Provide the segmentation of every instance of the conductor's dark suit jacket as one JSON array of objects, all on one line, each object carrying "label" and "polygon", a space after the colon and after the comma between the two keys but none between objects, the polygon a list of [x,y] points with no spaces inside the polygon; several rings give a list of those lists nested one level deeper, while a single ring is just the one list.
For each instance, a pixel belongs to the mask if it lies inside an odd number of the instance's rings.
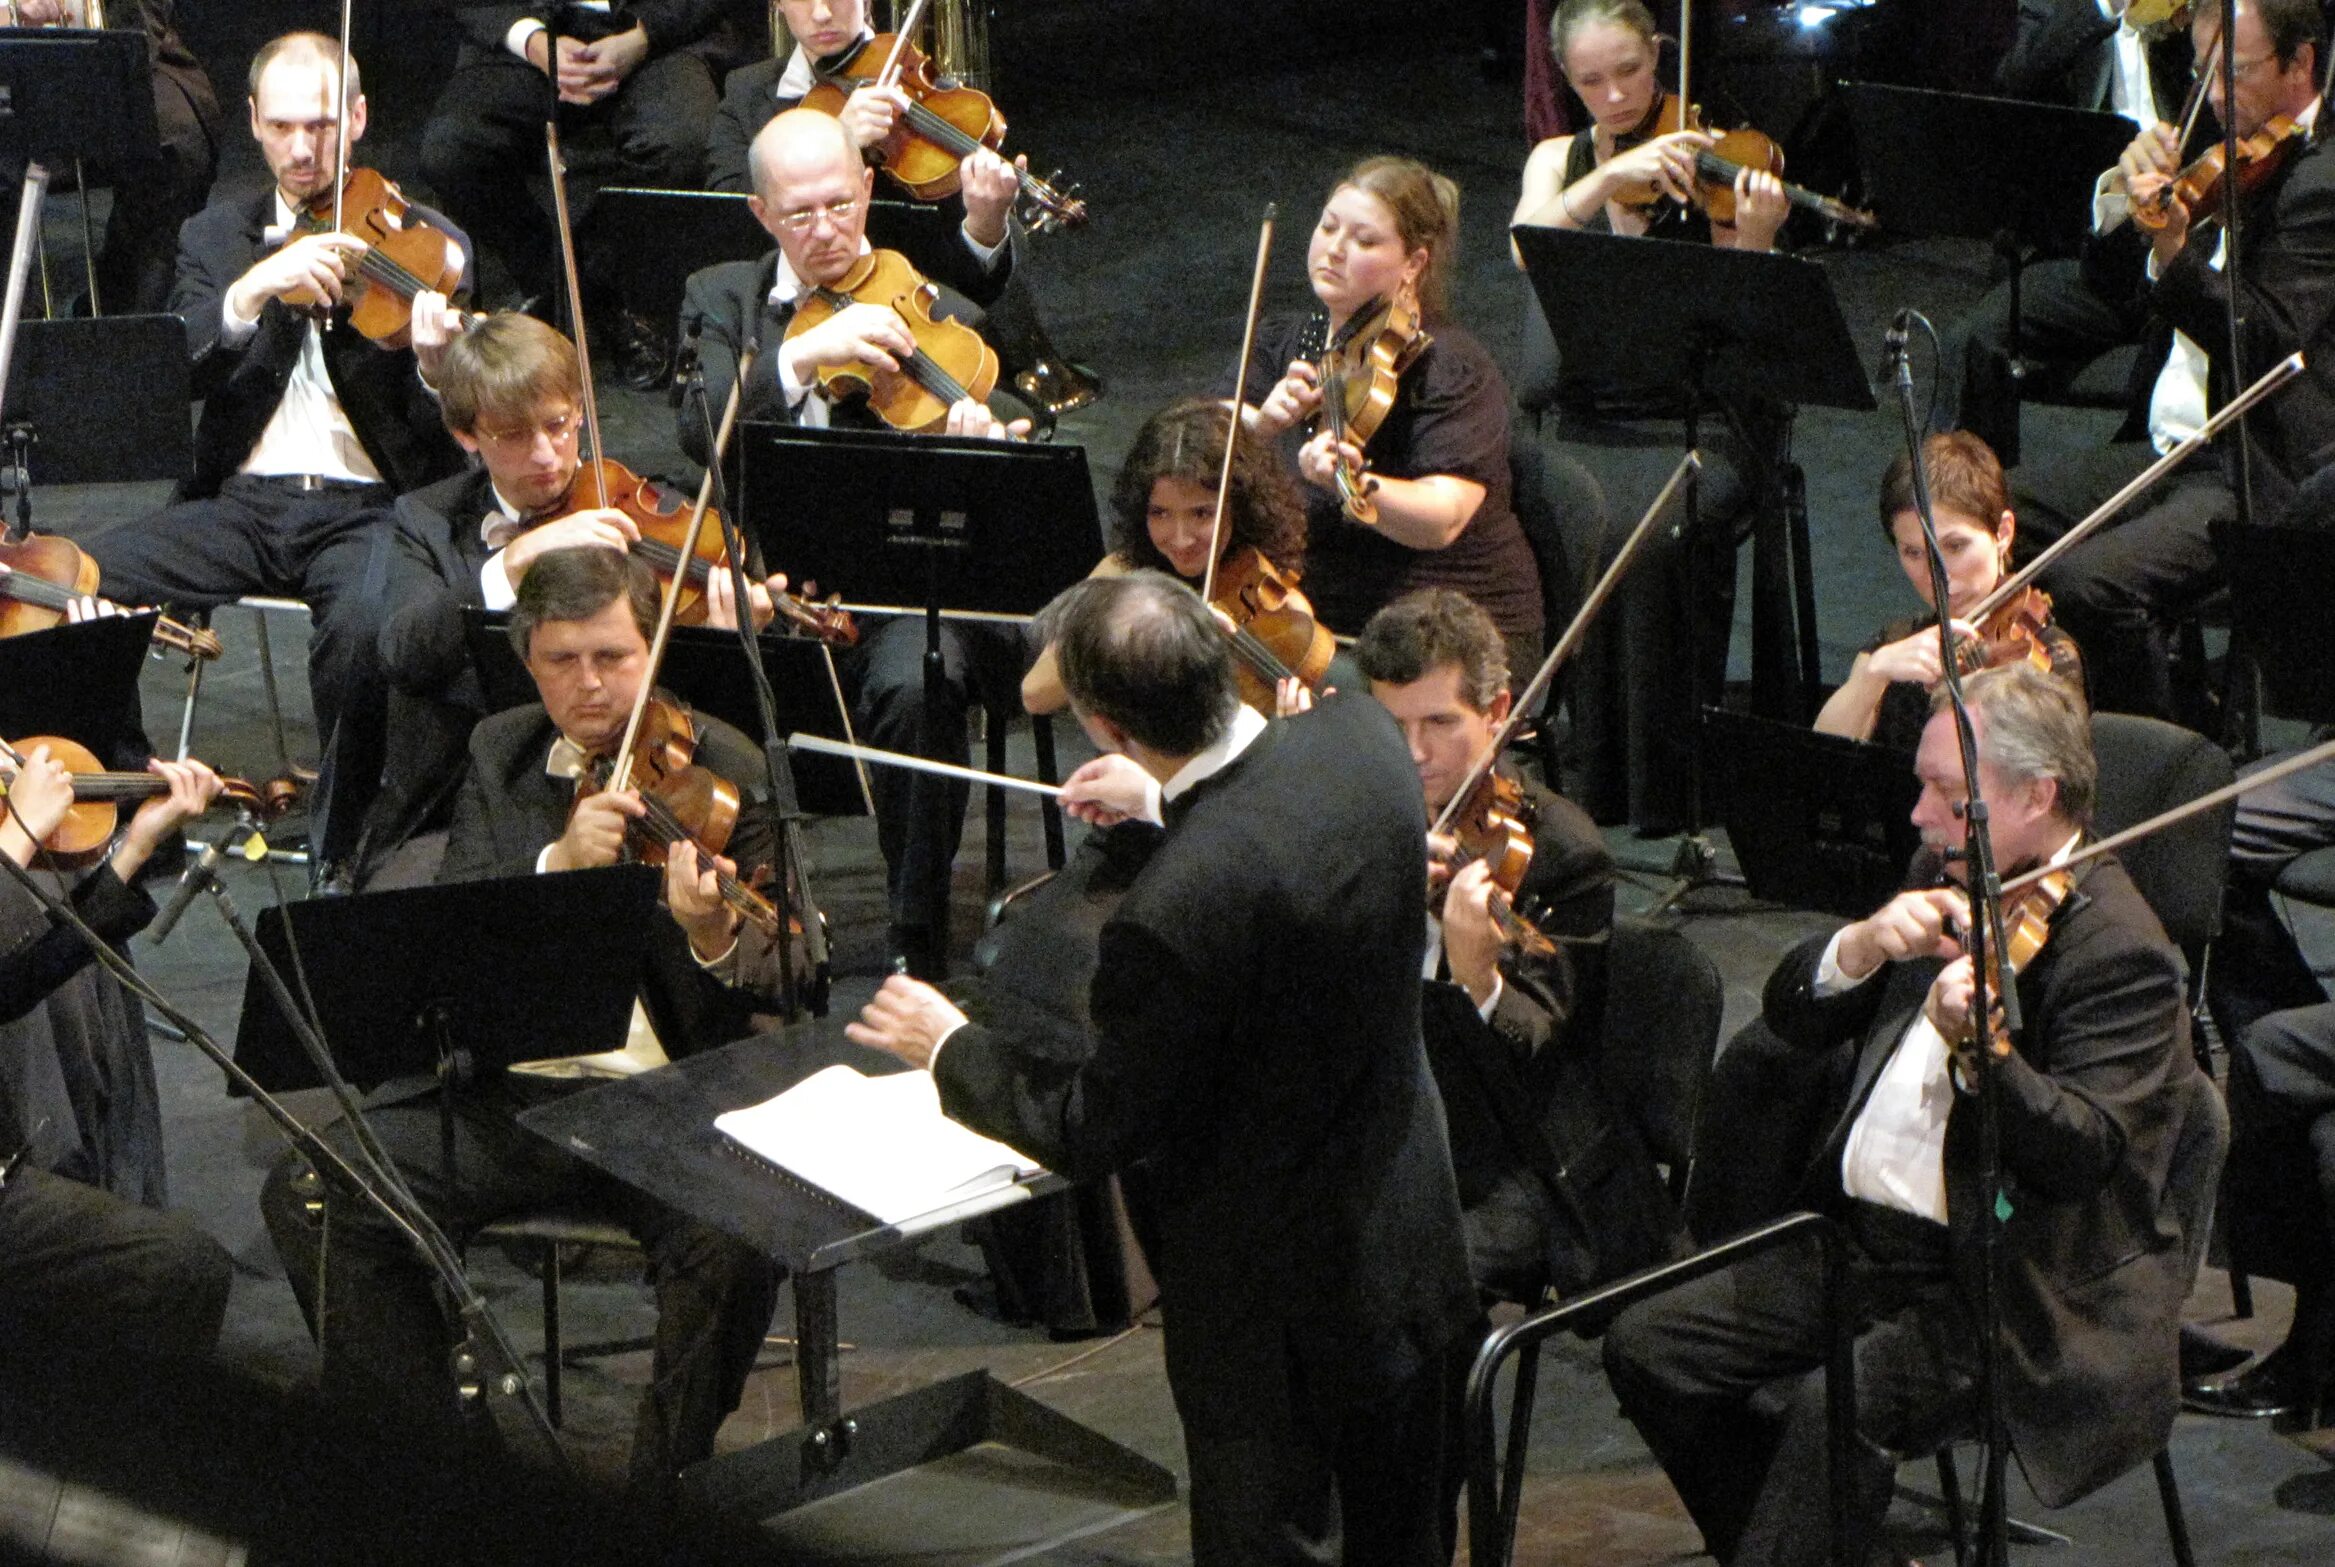
[{"label": "conductor's dark suit jacket", "polygon": [[[544,771],[556,731],[542,705],[533,704],[501,713],[479,724],[471,735],[469,772],[459,793],[439,881],[447,883],[533,874],[539,853],[563,833],[575,796],[575,784]],[[741,929],[736,950],[716,973],[699,965],[677,923],[661,913],[652,920],[641,998],[668,1054],[677,1059],[776,1024],[755,1014],[774,1009],[779,993],[778,947],[749,924]],[[778,836],[760,751],[734,729],[700,713],[698,761],[738,785],[742,799],[737,826],[726,852],[744,875],[777,861]]]},{"label": "conductor's dark suit jacket", "polygon": [[1016,1036],[1051,1026],[1043,1013],[968,1025],[949,1037],[934,1065],[945,1111],[1073,1176],[1144,1164],[1161,1234],[1153,1262],[1164,1301],[1169,1382],[1188,1433],[1238,1432],[1254,1386],[1303,1385],[1335,1408],[1365,1408],[1403,1387],[1475,1317],[1444,1130],[1420,1041],[1425,820],[1415,771],[1390,717],[1368,696],[1347,696],[1271,726],[1230,766],[1169,805],[1167,831],[1102,930],[1090,999],[1092,1058]]},{"label": "conductor's dark suit jacket", "polygon": [[[276,410],[301,351],[309,317],[274,299],[262,306],[255,335],[234,349],[221,342],[224,296],[229,287],[269,251],[265,231],[276,220],[273,188],[254,199],[213,203],[183,225],[170,310],[185,322],[193,368],[193,392],[204,401],[189,497],[211,496],[240,468]],[[436,403],[421,383],[411,349],[387,350],[344,327],[323,332],[324,359],[336,393],[364,450],[386,484],[401,493],[455,473],[462,467],[461,451],[445,430]],[[441,215],[415,205],[419,218],[453,235],[469,258],[470,242]]]},{"label": "conductor's dark suit jacket", "polygon": [[[739,410],[739,419],[791,424],[795,416],[781,392],[774,354],[794,316],[794,305],[773,306],[768,302],[781,254],[775,250],[760,260],[725,262],[698,271],[688,278],[681,316],[682,341],[697,340],[709,399],[717,414],[727,400],[743,344],[753,337],[762,346]],[[930,281],[982,307],[996,302],[1012,272],[1012,247],[1009,242],[993,270],[984,271],[966,244],[957,244],[917,263]],[[707,455],[704,422],[694,407],[685,402],[677,419],[678,442],[692,460],[702,463]],[[875,419],[857,399],[836,406],[833,421],[836,426],[874,427]],[[950,314],[945,292],[937,314]]]},{"label": "conductor's dark suit jacket", "polygon": [[[2164,1200],[2184,1090],[2197,1068],[2189,1048],[2180,957],[2121,867],[2106,859],[2079,870],[2077,887],[2052,922],[2048,942],[2017,978],[2025,1025],[2014,1054],[2000,1066],[2004,1190],[2009,1203],[2001,1297],[2005,1336],[2005,1418],[2025,1475],[2046,1505],[2063,1506],[2153,1455],[2168,1437],[2178,1403],[2177,1335],[2189,1283],[2184,1238]],[[1811,989],[1827,937],[1801,945],[1771,976],[1764,1001],[1766,1023],[1788,1043],[1833,1054],[1833,1111],[1802,1196],[1813,1207],[1841,1202],[1841,1159],[1851,1127],[1884,1065],[1923,1004],[1938,963],[1889,964],[1885,974],[1838,996],[1818,1000]],[[1957,1285],[1976,1316],[1983,1186],[1978,1100],[1958,1093],[1948,1119],[1944,1156],[1951,1250]]]}]

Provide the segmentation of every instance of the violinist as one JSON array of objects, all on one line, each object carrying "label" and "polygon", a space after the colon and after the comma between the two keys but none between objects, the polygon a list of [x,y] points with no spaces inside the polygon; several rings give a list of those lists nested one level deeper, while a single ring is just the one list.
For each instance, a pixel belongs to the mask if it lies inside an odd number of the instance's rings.
[{"label": "violinist", "polygon": [[365,132],[367,105],[353,58],[345,98],[338,90],[338,45],[314,33],[295,33],[271,41],[255,55],[250,74],[249,125],[275,182],[267,195],[210,204],[182,230],[172,310],[185,321],[203,413],[196,435],[194,478],[177,503],[92,538],[88,551],[101,567],[100,593],[117,601],[202,611],[251,593],[299,597],[314,611],[308,671],[324,763],[314,869],[323,875],[353,842],[380,767],[382,692],[375,654],[380,619],[362,584],[370,551],[394,496],[454,473],[462,461],[425,383],[426,349],[386,349],[286,301],[310,294],[337,301],[364,242],[337,232],[307,234],[278,246],[268,236],[291,231],[302,209],[331,190],[339,135],[354,143]]},{"label": "violinist", "polygon": [[[1923,446],[1923,466],[1950,591],[1948,613],[1960,638],[1986,640],[1963,616],[2008,576],[2016,526],[2000,464],[1975,434],[1956,432],[1929,436]],[[1816,716],[1817,731],[1911,752],[1918,742],[1940,674],[1939,645],[1934,616],[1887,625],[1857,656],[1847,677]],[[1901,453],[1884,473],[1879,496],[1880,522],[1901,570],[1925,606],[1934,609],[1929,560],[1916,505],[1910,461]],[[2009,634],[1986,658],[2030,657],[2029,643],[2041,643],[2043,661],[2082,700],[2084,687],[2081,659],[2072,638],[2049,619],[2047,603],[2038,624]]]},{"label": "violinist", "polygon": [[[159,1109],[144,1012],[115,978],[96,967],[82,935],[52,919],[12,877],[0,885],[0,1338],[18,1356],[54,1347],[111,1355],[194,1357],[210,1352],[223,1321],[233,1269],[227,1253],[193,1219],[167,1210]],[[169,789],[141,806],[102,865],[75,880],[46,869],[40,847],[74,802],[71,778],[37,745],[8,782],[0,851],[70,903],[101,937],[119,945],[152,920],[157,907],[138,883],[154,852],[217,799],[221,781],[199,762],[153,762]]]},{"label": "violinist", "polygon": [[[1511,901],[1553,945],[1538,953],[1520,950],[1494,918],[1492,866],[1448,837],[1431,837],[1423,1026],[1428,1059],[1444,1107],[1473,1280],[1487,1296],[1532,1302],[1551,1284],[1565,1295],[1667,1256],[1677,1223],[1647,1150],[1605,1093],[1599,1068],[1605,1009],[1605,947],[1613,917],[1613,864],[1598,831],[1572,803],[1503,769],[1520,790],[1531,859]],[[1450,589],[1408,593],[1372,617],[1353,646],[1354,658],[1407,740],[1431,821],[1441,813],[1507,715],[1511,698],[1503,642],[1484,611]]]},{"label": "violinist", "polygon": [[[379,658],[389,687],[389,759],[355,870],[357,882],[366,885],[382,859],[421,833],[444,827],[458,785],[469,728],[485,713],[485,698],[463,637],[464,609],[508,610],[531,563],[551,550],[583,545],[622,551],[639,540],[639,525],[622,510],[592,506],[590,493],[578,495],[582,384],[578,355],[566,336],[532,317],[501,311],[465,328],[454,324],[442,310],[426,307],[417,314],[417,339],[445,338],[436,388],[446,429],[478,466],[399,498],[378,572],[383,621]],[[708,577],[708,620],[715,625],[736,625],[729,575],[718,571]],[[771,589],[784,587],[783,577],[749,585],[756,625],[772,619]],[[426,868],[417,861],[411,871],[426,880]]]},{"label": "violinist", "polygon": [[[381,1090],[366,1119],[432,1215],[459,1245],[478,1227],[508,1213],[579,1201],[616,1213],[645,1246],[658,1305],[650,1378],[636,1422],[630,1473],[636,1489],[660,1499],[682,1466],[709,1455],[719,1423],[736,1404],[773,1310],[778,1271],[763,1258],[635,1192],[613,1185],[517,1125],[517,1113],[564,1089],[554,1082],[508,1075],[456,1091],[456,1179],[444,1176],[437,1087],[411,1083]],[[605,866],[626,855],[627,825],[644,812],[638,793],[598,788],[588,766],[615,751],[643,678],[659,603],[655,578],[641,562],[588,546],[547,552],[524,577],[510,631],[543,701],[486,720],[471,735],[470,759],[439,880],[448,882]],[[362,1202],[327,1182],[328,1245],[305,1209],[297,1157],[286,1157],[268,1177],[262,1211],[313,1328],[319,1324],[318,1265],[323,1264],[323,1387],[352,1413],[409,1433],[453,1433],[452,1334],[430,1274],[405,1239]],[[698,760],[739,787],[744,798],[724,861],[676,844],[663,873],[668,917],[655,917],[634,1028],[676,1058],[743,1036],[778,1002],[777,942],[731,914],[716,889],[714,866],[747,875],[773,863],[778,837],[759,749],[733,730],[701,716]],[[345,1123],[324,1135],[345,1142]]]},{"label": "violinist", "polygon": [[[2160,1450],[2176,1414],[2178,1325],[2189,1282],[2185,1237],[2165,1210],[2166,1182],[2198,1072],[2188,1041],[2181,959],[2122,868],[2105,856],[2067,874],[2073,889],[2028,909],[2041,947],[2015,966],[2023,1029],[1975,1042],[1970,961],[1958,941],[1972,915],[1961,885],[1920,887],[1787,956],[1766,985],[1764,1021],[1787,1045],[1822,1058],[1825,1100],[1793,1205],[1831,1213],[1846,1228],[1857,1376],[1850,1484],[1853,1562],[1870,1559],[1897,1465],[1978,1430],[1980,1210],[1996,1202],[1980,1167],[1974,1068],[1998,1073],[2003,1184],[2016,1211],[2002,1238],[2003,1417],[2022,1472],[2046,1506],[2065,1506]],[[1824,1563],[1829,1550],[1824,1377],[1826,1282],[1815,1248],[1773,1250],[1623,1312],[1603,1345],[1611,1383],[1721,1563]],[[2006,875],[2065,857],[2085,834],[2098,781],[2084,709],[2064,683],[2023,664],[1985,670],[1966,681],[1997,863]],[[1924,729],[1915,765],[1922,788],[1912,818],[1933,850],[1962,847],[1966,794],[1953,717],[1939,712]]]},{"label": "violinist", "polygon": [[[2316,0],[2246,0],[2233,11],[2236,90],[2226,91],[2218,67],[2222,4],[2196,5],[2190,35],[2198,72],[2211,72],[2206,98],[2217,124],[2233,122],[2241,139],[2269,133],[2239,201],[2241,271],[2234,281],[2223,274],[2219,195],[2193,209],[2175,185],[2178,152],[2171,127],[2154,126],[2134,138],[2114,179],[2137,222],[2149,221],[2149,307],[2170,338],[2149,379],[2144,421],[2128,421],[2127,440],[2014,469],[2010,483],[2031,543],[2050,543],[2203,422],[2211,406],[2291,352],[2318,345],[2335,298],[2335,164],[2316,137],[2325,24]],[[2201,453],[2053,564],[2039,580],[2084,652],[2096,708],[2208,724],[2202,709],[2176,706],[2172,626],[2222,582],[2209,529],[2238,510],[2222,454]],[[2335,398],[2328,368],[2315,360],[2302,378],[2248,419],[2255,517],[2276,520],[2335,439]],[[2233,288],[2243,329],[2236,363],[2229,362],[2227,316]]]},{"label": "violinist", "polygon": [[[1452,586],[1483,606],[1501,630],[1514,671],[1536,664],[1543,630],[1538,570],[1512,505],[1507,386],[1489,352],[1449,314],[1449,283],[1458,236],[1459,189],[1453,182],[1412,160],[1375,156],[1354,166],[1329,195],[1309,240],[1306,267],[1318,309],[1261,323],[1249,368],[1247,429],[1266,440],[1301,431],[1296,467],[1307,488],[1306,591],[1322,624],[1352,635],[1381,607],[1415,587]],[[1339,439],[1325,417],[1321,360],[1327,347],[1397,304],[1408,304],[1428,339],[1393,382],[1384,418],[1367,440]],[[1356,521],[1337,493],[1339,469],[1355,475],[1376,511],[1374,524]]]},{"label": "violinist", "polygon": [[[1140,428],[1114,482],[1108,514],[1109,551],[1089,575],[1116,576],[1137,570],[1161,571],[1197,587],[1206,576],[1228,420],[1222,399],[1186,399],[1159,410]],[[1306,518],[1296,487],[1276,455],[1253,441],[1235,448],[1231,494],[1225,509],[1225,557],[1252,548],[1285,575],[1302,569]],[[1067,705],[1054,646],[1048,642],[1022,681],[1023,706],[1034,715],[1059,712]]]}]

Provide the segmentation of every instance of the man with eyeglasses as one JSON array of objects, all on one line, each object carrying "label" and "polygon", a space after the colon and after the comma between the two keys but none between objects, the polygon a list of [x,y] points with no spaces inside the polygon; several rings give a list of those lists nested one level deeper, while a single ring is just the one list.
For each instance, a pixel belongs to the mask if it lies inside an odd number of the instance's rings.
[{"label": "man with eyeglasses", "polygon": [[[427,295],[417,311],[416,338],[435,352],[440,415],[453,441],[479,461],[473,470],[402,496],[368,577],[368,593],[381,607],[380,663],[388,684],[389,757],[385,777],[355,857],[355,880],[375,887],[427,880],[431,867],[420,845],[437,843],[461,779],[468,734],[485,712],[485,697],[464,636],[465,609],[508,610],[534,561],[554,550],[582,546],[625,552],[639,537],[634,521],[621,511],[570,503],[581,461],[581,371],[574,345],[557,330],[529,316],[501,311],[466,327]],[[736,624],[729,578],[718,572],[709,581],[709,615],[715,624]],[[785,586],[777,577],[751,586],[752,611],[758,625],[771,619],[770,591]],[[410,843],[417,847],[387,870],[385,859]]]},{"label": "man with eyeglasses", "polygon": [[[874,177],[842,121],[799,107],[776,115],[753,140],[754,213],[777,242],[777,252],[761,261],[727,263],[700,271],[689,280],[682,316],[683,339],[698,339],[708,395],[720,409],[736,380],[741,344],[758,338],[762,351],[743,385],[739,417],[819,427],[879,425],[861,399],[831,400],[817,380],[818,367],[854,364],[891,369],[916,346],[896,311],[886,306],[856,303],[790,340],[786,331],[805,292],[836,284],[870,249],[863,232]],[[892,954],[922,979],[945,973],[947,892],[967,797],[964,786],[898,769],[878,768],[871,779],[881,845],[888,869]],[[853,658],[859,736],[873,746],[923,753],[927,710],[923,674],[924,626],[913,617],[888,617]],[[1027,659],[1020,627],[949,621],[941,629],[946,679],[934,725],[946,741],[934,759],[966,763],[966,719],[976,692],[1015,692]],[[967,166],[965,244],[928,277],[983,305],[996,298],[1011,262],[1003,212],[1012,199],[1010,169],[992,183]],[[965,398],[949,409],[946,434],[1014,440],[1027,432],[1027,420],[1006,421],[981,402]],[[680,444],[695,458],[705,458],[703,421],[686,405],[679,419]]]}]

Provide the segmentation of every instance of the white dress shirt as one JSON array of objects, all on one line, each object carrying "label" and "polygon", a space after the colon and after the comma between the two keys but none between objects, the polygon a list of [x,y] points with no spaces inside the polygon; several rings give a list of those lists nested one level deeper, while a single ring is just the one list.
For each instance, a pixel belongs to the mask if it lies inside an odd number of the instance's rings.
[{"label": "white dress shirt", "polygon": [[490,493],[497,510],[481,519],[480,540],[491,552],[480,568],[479,578],[483,607],[491,611],[505,611],[515,606],[515,585],[510,581],[504,562],[504,550],[526,527],[526,517],[506,499],[490,479]]},{"label": "white dress shirt", "polygon": [[2125,17],[2118,0],[2096,0],[2103,18],[2120,23],[2111,39],[2110,108],[2143,128],[2156,123],[2157,112],[2146,42]]},{"label": "white dress shirt", "polygon": [[[366,453],[336,394],[324,359],[320,325],[312,320],[305,325],[301,349],[274,413],[240,466],[240,472],[256,476],[307,475],[364,483],[381,483],[380,474]],[[258,331],[258,316],[241,317],[226,299],[222,299],[220,343],[231,350],[248,344]],[[278,189],[273,198],[278,230],[292,232],[298,216]]]}]

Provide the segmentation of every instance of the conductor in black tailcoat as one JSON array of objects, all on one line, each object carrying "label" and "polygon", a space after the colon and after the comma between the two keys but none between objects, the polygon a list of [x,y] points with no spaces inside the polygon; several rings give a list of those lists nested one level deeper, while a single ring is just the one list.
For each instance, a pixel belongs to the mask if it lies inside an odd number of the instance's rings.
[{"label": "conductor in black tailcoat", "polygon": [[1425,823],[1417,775],[1384,709],[1353,695],[1270,725],[1238,703],[1227,645],[1196,595],[1161,576],[1145,572],[1074,587],[1059,607],[1061,670],[1076,713],[1108,755],[1072,776],[1066,797],[1091,821],[1145,813],[1149,793],[1167,830],[1103,931],[1090,1002],[1095,1051],[1083,1063],[1030,1037],[1051,1025],[1039,1014],[972,1025],[934,989],[894,977],[848,1032],[935,1072],[945,1111],[1073,1176],[1143,1165],[1156,1213],[1168,1380],[1185,1430],[1196,1563],[1327,1561],[1341,1535],[1346,1563],[1446,1561],[1437,1503],[1444,1360],[1475,1315],[1445,1137],[1420,1038]]}]

